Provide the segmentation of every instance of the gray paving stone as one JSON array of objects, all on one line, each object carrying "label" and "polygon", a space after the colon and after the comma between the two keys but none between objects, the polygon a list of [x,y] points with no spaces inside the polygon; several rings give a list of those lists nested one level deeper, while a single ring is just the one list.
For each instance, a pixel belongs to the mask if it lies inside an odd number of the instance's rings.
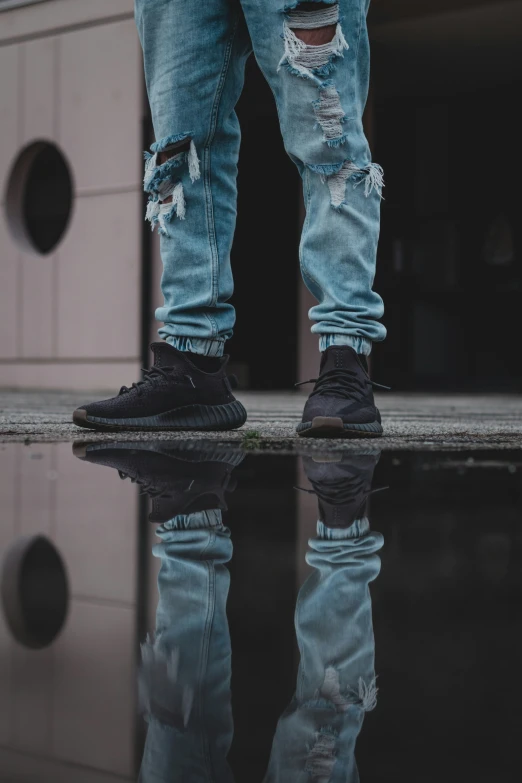
[{"label": "gray paving stone", "polygon": [[98,433],[78,428],[71,422],[71,412],[77,406],[105,395],[89,395],[56,391],[0,392],[0,442],[17,441],[49,441],[140,440],[160,439],[209,440],[233,443],[254,450],[298,451],[351,449],[358,450],[392,449],[397,450],[443,450],[522,449],[522,395],[475,395],[381,394],[377,401],[382,412],[385,437],[376,441],[346,440],[312,440],[297,438],[295,431],[306,396],[298,392],[274,393],[244,392],[238,395],[248,410],[249,420],[241,430],[227,433]]}]

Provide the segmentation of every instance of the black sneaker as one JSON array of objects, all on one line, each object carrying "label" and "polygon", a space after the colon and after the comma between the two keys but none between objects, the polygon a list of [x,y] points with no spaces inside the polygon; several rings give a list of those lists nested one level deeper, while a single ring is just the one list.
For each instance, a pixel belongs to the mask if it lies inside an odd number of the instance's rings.
[{"label": "black sneaker", "polygon": [[372,387],[389,389],[372,382],[369,377],[366,357],[358,355],[350,346],[332,346],[322,354],[319,378],[304,382],[316,384],[305,406],[302,421],[297,427],[297,433],[304,437],[326,437],[361,438],[380,437],[383,432],[379,410],[375,406]]},{"label": "black sneaker", "polygon": [[372,490],[373,473],[380,457],[380,452],[374,454],[362,455],[348,453],[343,455],[339,461],[333,462],[329,459],[324,459],[313,457],[303,457],[303,467],[307,477],[312,485],[313,490],[301,490],[317,496],[320,521],[328,528],[347,528],[356,520],[365,517],[368,498],[373,493],[381,490]]},{"label": "black sneaker", "polygon": [[181,352],[164,341],[150,345],[155,357],[154,366],[149,370],[143,370],[143,379],[129,387],[123,386],[117,397],[79,407],[73,414],[73,422],[82,427],[99,430],[189,430],[220,431],[234,429],[243,426],[247,417],[244,407],[233,395],[231,383],[226,374],[227,357],[208,357]]},{"label": "black sneaker", "polygon": [[152,510],[149,516],[149,521],[161,524],[179,515],[219,509],[226,511],[225,492],[231,492],[236,488],[232,473],[244,458],[244,453],[225,446],[197,442],[184,444],[165,441],[130,441],[126,442],[73,443],[73,452],[78,459],[116,469],[121,479],[128,479],[139,486],[144,494],[148,494],[152,501]]}]

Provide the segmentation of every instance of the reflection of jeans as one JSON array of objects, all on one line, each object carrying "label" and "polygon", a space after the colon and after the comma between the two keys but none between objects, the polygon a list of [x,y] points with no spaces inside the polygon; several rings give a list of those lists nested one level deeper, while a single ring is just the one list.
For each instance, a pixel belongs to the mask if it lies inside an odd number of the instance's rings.
[{"label": "reflection of jeans", "polygon": [[[163,542],[154,549],[162,561],[159,582],[160,595],[155,644],[143,646],[142,699],[147,708],[149,725],[140,778],[144,783],[229,783],[233,780],[226,759],[233,733],[230,699],[231,654],[226,612],[229,577],[225,564],[231,557],[232,547],[228,531],[211,512],[179,517],[157,530]],[[266,783],[308,783],[309,779],[334,783],[359,780],[353,752],[365,711],[375,706],[374,645],[369,584],[378,574],[381,562],[376,554],[382,544],[382,536],[370,532],[367,519],[355,521],[347,530],[328,530],[319,522],[317,538],[311,541],[307,560],[315,570],[300,590],[296,610],[296,629],[301,655],[296,695],[278,723]]]},{"label": "reflection of jeans", "polygon": [[142,783],[228,783],[233,780],[226,759],[232,739],[233,729],[230,694],[231,656],[230,640],[226,615],[226,604],[229,586],[229,572],[225,565],[231,558],[232,548],[229,531],[222,526],[219,511],[210,511],[176,518],[157,529],[161,542],[154,549],[154,554],[162,559],[159,580],[159,600],[154,644],[144,644],[141,680],[141,699],[147,711],[148,730],[140,776]]},{"label": "reflection of jeans", "polygon": [[[304,281],[319,303],[309,312],[322,350],[332,344],[349,344],[361,353],[370,353],[372,341],[384,340],[385,329],[377,320],[383,315],[382,299],[372,291],[379,228],[382,169],[371,161],[370,150],[363,131],[362,116],[368,93],[369,49],[366,21],[369,0],[325,0],[314,9],[299,10],[299,2],[279,0],[207,0],[195,4],[184,0],[135,0],[136,21],[144,53],[145,75],[156,139],[146,163],[145,186],[150,195],[147,217],[161,234],[164,305],[157,310],[157,318],[165,323],[159,334],[180,349],[219,356],[234,327],[234,308],[229,302],[233,288],[230,254],[236,217],[236,181],[240,131],[234,108],[243,88],[245,62],[252,49],[275,97],[285,148],[302,176],[306,209],[300,257]],[[278,187],[279,172],[266,165],[258,172],[266,198],[260,226],[270,222],[270,193]],[[321,47],[302,45],[299,29],[333,27],[332,42]],[[267,297],[277,281],[267,281]],[[165,162],[157,153],[171,156]]]},{"label": "reflection of jeans", "polygon": [[375,707],[376,695],[374,664],[374,644],[369,583],[378,576],[381,561],[375,553],[382,547],[382,535],[370,532],[367,519],[355,521],[348,529],[329,530],[319,523],[317,538],[311,540],[307,561],[315,569],[300,590],[296,610],[296,630],[301,656],[296,692],[293,700],[279,721],[274,741],[266,783],[307,783],[312,780],[336,783],[359,780],[354,755],[355,743],[363,722],[364,712]]}]

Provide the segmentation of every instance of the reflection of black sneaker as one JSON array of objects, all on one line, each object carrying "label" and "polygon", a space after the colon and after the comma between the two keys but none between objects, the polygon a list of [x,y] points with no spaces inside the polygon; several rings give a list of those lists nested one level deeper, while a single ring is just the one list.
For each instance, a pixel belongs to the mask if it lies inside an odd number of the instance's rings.
[{"label": "reflection of black sneaker", "polygon": [[129,387],[123,386],[116,397],[82,406],[73,412],[73,420],[77,425],[98,430],[190,430],[219,431],[236,429],[246,422],[246,412],[241,403],[234,398],[231,385],[226,373],[227,357],[209,357],[181,352],[167,343],[152,343],[155,360],[154,366],[149,370],[143,370],[143,379]]},{"label": "reflection of black sneaker", "polygon": [[319,520],[326,526],[332,528],[348,528],[355,520],[363,518],[366,514],[367,501],[372,492],[372,481],[375,468],[379,460],[380,454],[360,455],[347,453],[337,462],[311,457],[303,457],[303,468],[314,490],[305,490],[318,496]]},{"label": "reflection of black sneaker", "polygon": [[117,470],[121,479],[129,479],[140,486],[152,499],[152,511],[149,517],[151,522],[163,523],[178,515],[217,509],[226,510],[225,492],[235,490],[235,484],[231,476],[234,469],[244,459],[244,454],[224,446],[198,443],[184,444],[161,441],[122,442],[85,444],[80,442],[73,445],[73,452],[78,458],[92,463],[111,467]]},{"label": "reflection of black sneaker", "polygon": [[373,387],[386,388],[372,382],[368,375],[367,364],[364,356],[359,356],[350,346],[332,346],[322,354],[319,378],[307,382],[315,382],[315,386],[305,406],[302,421],[297,428],[297,433],[304,437],[368,438],[381,436],[383,431],[380,414],[374,402]]}]

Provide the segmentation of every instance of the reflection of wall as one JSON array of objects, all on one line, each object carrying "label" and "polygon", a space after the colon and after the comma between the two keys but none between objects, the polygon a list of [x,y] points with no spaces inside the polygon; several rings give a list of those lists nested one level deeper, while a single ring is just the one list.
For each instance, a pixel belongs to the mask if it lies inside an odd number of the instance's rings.
[{"label": "reflection of wall", "polygon": [[139,361],[140,299],[140,238],[143,221],[141,187],[142,168],[141,147],[142,87],[140,50],[133,18],[133,0],[51,0],[0,13],[0,199],[4,199],[10,167],[23,147],[38,138],[54,142],[64,154],[72,170],[75,194],[71,223],[55,251],[46,256],[22,250],[13,239],[6,224],[4,204],[0,208],[0,381],[3,386],[32,386],[64,388],[106,388],[121,385],[121,377],[135,377]]},{"label": "reflection of wall", "polygon": [[[49,648],[39,651],[26,650],[13,639],[0,608],[0,775],[29,773],[32,768],[27,754],[48,758],[50,780],[61,780],[56,763],[66,762],[104,772],[132,777],[136,702],[135,666],[136,644],[137,495],[128,484],[120,481],[116,472],[74,459],[69,443],[27,447],[14,444],[0,451],[0,553],[17,537],[39,533],[47,536],[59,550],[67,569],[71,596],[69,614],[63,632]],[[79,779],[74,771],[74,780],[104,780],[96,773]]]}]

